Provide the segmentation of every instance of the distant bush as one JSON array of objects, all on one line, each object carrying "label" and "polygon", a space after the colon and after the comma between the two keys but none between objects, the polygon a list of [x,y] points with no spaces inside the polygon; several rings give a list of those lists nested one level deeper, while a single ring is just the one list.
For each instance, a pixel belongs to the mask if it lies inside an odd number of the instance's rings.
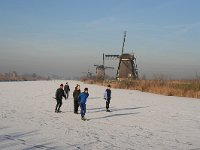
[{"label": "distant bush", "polygon": [[111,80],[107,80],[100,83],[96,82],[95,80],[87,82],[87,83],[96,84],[100,84],[106,86],[109,84],[114,88],[124,89],[139,90],[144,92],[148,92],[152,93],[165,95],[168,96],[178,96],[185,97],[200,98],[200,80],[166,80],[162,79],[158,78],[160,79],[148,80],[127,80],[121,81]]},{"label": "distant bush", "polygon": [[35,73],[31,75],[19,75],[15,72],[9,72],[11,73],[0,74],[0,81],[29,81],[44,80],[49,80],[49,78],[47,77],[39,76],[36,74]]}]

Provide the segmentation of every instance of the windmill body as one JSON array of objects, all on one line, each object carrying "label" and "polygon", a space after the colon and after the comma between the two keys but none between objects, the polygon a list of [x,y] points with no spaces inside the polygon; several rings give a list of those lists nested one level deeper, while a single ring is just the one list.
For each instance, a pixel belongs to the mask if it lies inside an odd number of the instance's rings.
[{"label": "windmill body", "polygon": [[93,65],[96,66],[96,79],[99,80],[104,80],[105,78],[105,70],[108,69],[113,69],[115,68],[111,67],[104,66],[105,61],[104,57],[104,53],[103,56],[103,65]]},{"label": "windmill body", "polygon": [[90,79],[91,77],[92,79],[92,74],[94,73],[90,72],[89,68],[87,72],[81,72],[86,75],[86,77]]},{"label": "windmill body", "polygon": [[122,54],[120,55],[107,55],[104,57],[114,59],[119,59],[119,63],[117,71],[116,78],[118,80],[135,79],[139,78],[138,77],[138,73],[137,69],[136,60],[135,56],[133,54],[125,53],[124,52],[124,46],[125,42],[126,32],[124,32],[124,36],[122,50]]},{"label": "windmill body", "polygon": [[116,77],[118,79],[116,80],[131,79],[137,79],[138,77],[137,72],[137,68],[134,55],[126,53],[124,55],[123,53],[120,57],[119,64]]}]

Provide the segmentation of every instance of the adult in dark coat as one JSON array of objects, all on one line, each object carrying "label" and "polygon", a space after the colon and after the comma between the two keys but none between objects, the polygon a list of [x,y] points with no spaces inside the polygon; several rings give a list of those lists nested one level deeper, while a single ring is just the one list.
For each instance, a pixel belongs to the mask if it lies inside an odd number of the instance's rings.
[{"label": "adult in dark coat", "polygon": [[64,90],[66,94],[68,100],[70,89],[70,88],[68,84],[68,83],[67,81],[64,87]]},{"label": "adult in dark coat", "polygon": [[57,103],[55,108],[55,112],[61,112],[60,109],[60,108],[62,105],[62,98],[63,96],[66,100],[66,96],[63,89],[63,84],[62,84],[59,86],[61,87],[56,90],[56,95],[55,95]]},{"label": "adult in dark coat", "polygon": [[77,114],[78,114],[78,109],[79,105],[78,100],[78,96],[79,96],[81,92],[80,87],[81,86],[77,84],[73,93],[74,103],[74,113]]}]

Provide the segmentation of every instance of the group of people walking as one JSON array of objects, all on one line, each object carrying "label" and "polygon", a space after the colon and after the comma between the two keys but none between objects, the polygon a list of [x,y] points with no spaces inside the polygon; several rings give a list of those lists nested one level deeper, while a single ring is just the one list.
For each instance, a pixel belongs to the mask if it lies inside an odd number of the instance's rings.
[{"label": "group of people walking", "polygon": [[[78,114],[78,109],[80,105],[80,110],[81,118],[82,120],[86,120],[85,116],[86,110],[86,106],[87,98],[89,97],[88,88],[85,88],[83,92],[81,92],[79,83],[77,84],[73,92],[74,106],[74,113],[77,114]],[[62,105],[62,99],[64,96],[65,100],[68,99],[70,90],[70,88],[68,84],[68,82],[67,81],[63,89],[63,84],[60,84],[60,86],[56,91],[55,98],[57,102],[55,109],[56,114],[57,113],[61,112],[60,109]],[[109,112],[109,106],[111,98],[111,87],[112,86],[108,85],[106,91],[105,89],[104,98],[106,101],[106,111]]]}]

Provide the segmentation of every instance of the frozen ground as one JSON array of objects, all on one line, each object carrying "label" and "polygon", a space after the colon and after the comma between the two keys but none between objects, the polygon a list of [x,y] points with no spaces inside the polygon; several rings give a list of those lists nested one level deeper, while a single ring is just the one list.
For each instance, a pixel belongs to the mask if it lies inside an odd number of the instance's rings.
[{"label": "frozen ground", "polygon": [[[74,81],[68,81],[71,88],[70,96],[68,100],[63,100],[62,113],[55,113],[54,110],[56,102],[52,97],[55,95],[55,91],[59,86],[60,83],[64,83],[67,81],[37,81],[33,82],[0,82],[0,150],[22,150],[41,149],[74,150],[78,149],[85,150],[91,150],[98,149],[107,150],[114,149],[159,150],[163,149],[168,150],[176,149],[181,150],[200,150],[200,99],[185,98],[164,96],[130,90],[112,89],[111,112],[105,112],[105,102],[103,98],[105,87],[94,85],[87,85],[83,83]],[[73,114],[73,106],[72,91],[78,82],[81,86],[81,90],[88,86],[90,95],[87,104],[87,110],[86,117],[90,119],[89,121],[82,121],[79,114]]]}]

